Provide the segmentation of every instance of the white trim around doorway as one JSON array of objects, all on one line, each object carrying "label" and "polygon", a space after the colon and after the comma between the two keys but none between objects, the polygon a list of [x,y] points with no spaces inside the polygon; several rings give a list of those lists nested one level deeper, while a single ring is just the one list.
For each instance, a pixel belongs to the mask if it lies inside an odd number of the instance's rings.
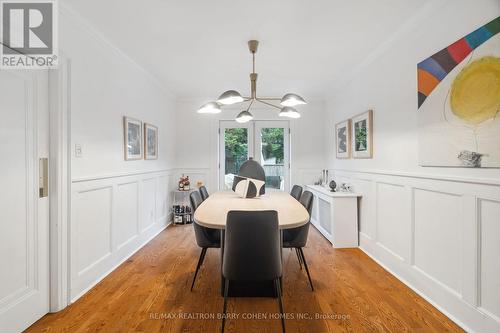
[{"label": "white trim around doorway", "polygon": [[49,234],[49,267],[50,277],[49,281],[50,307],[50,312],[56,312],[62,310],[70,304],[69,293],[69,243],[70,192],[71,180],[70,119],[71,63],[69,59],[60,53],[59,68],[49,71],[50,148],[49,159],[49,181],[50,211]]}]

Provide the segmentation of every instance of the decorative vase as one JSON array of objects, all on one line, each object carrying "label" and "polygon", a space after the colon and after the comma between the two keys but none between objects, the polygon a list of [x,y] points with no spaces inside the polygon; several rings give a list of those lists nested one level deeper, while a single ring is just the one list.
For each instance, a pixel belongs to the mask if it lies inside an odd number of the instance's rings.
[{"label": "decorative vase", "polygon": [[335,192],[336,190],[336,186],[337,186],[335,181],[333,180],[331,180],[329,184],[329,186],[331,190],[331,192]]}]

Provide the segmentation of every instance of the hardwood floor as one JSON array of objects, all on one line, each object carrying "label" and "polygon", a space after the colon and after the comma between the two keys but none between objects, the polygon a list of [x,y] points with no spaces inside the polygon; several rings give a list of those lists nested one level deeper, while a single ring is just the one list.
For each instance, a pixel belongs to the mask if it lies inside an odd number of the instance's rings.
[{"label": "hardwood floor", "polygon": [[[31,326],[26,332],[219,332],[221,320],[216,317],[222,310],[223,300],[220,294],[220,250],[209,249],[204,264],[201,269],[193,292],[188,291],[200,251],[195,243],[192,225],[169,227],[76,302],[61,312],[47,315]],[[431,305],[378,265],[359,249],[334,249],[312,226],[307,245],[304,250],[316,291],[311,292],[305,272],[301,271],[294,251],[284,250],[284,307],[289,317],[286,321],[287,332],[464,332],[460,328]],[[258,298],[236,298],[229,301],[228,312],[239,318],[226,320],[226,332],[281,332],[280,319],[271,317],[279,313],[276,299]]]}]

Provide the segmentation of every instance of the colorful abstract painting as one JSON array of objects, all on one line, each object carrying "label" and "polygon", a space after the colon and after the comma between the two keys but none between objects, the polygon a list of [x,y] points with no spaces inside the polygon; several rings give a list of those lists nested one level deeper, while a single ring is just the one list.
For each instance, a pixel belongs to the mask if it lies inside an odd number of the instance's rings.
[{"label": "colorful abstract painting", "polygon": [[500,167],[500,16],[483,26],[419,63],[417,67],[418,89],[419,147],[419,159],[422,166]]}]

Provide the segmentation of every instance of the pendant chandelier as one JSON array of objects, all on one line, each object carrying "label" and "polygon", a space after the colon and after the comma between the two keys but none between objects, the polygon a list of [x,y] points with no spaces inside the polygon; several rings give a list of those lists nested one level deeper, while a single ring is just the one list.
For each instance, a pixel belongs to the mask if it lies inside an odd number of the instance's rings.
[{"label": "pendant chandelier", "polygon": [[[305,100],[299,95],[291,93],[286,93],[282,98],[274,97],[257,97],[256,91],[257,79],[258,74],[255,71],[255,55],[257,51],[259,43],[257,40],[249,40],[248,45],[249,49],[252,54],[253,71],[250,75],[251,89],[251,97],[243,97],[240,93],[235,90],[229,90],[220,95],[220,97],[215,101],[208,102],[200,107],[197,111],[199,113],[205,113],[214,114],[222,112],[221,107],[225,105],[229,105],[246,102],[249,102],[248,106],[238,114],[235,120],[240,123],[245,123],[253,119],[253,116],[250,112],[251,107],[256,103],[260,103],[279,110],[279,117],[300,118],[300,114],[294,107],[294,106],[306,104]],[[279,102],[280,106],[273,104],[273,102]]]}]

